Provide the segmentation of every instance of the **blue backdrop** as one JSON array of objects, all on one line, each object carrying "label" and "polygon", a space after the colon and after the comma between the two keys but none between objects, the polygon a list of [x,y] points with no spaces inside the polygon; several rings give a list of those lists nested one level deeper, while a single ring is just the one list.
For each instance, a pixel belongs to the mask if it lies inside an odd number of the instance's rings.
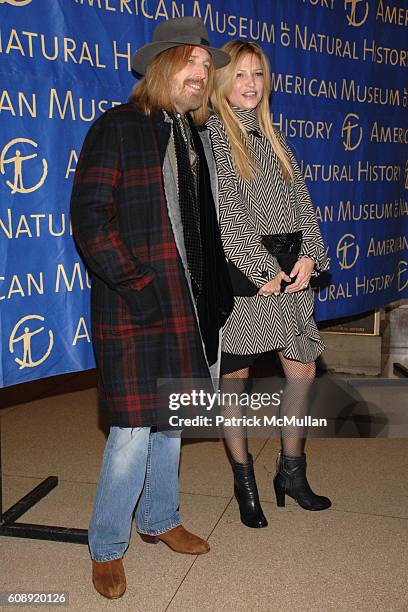
[{"label": "blue backdrop", "polygon": [[0,334],[0,387],[56,374],[94,367],[89,324],[89,280],[73,243],[69,218],[69,197],[77,159],[84,136],[92,121],[108,108],[126,100],[134,81],[130,68],[131,54],[150,39],[157,21],[185,14],[202,16],[213,44],[219,46],[234,38],[257,40],[270,57],[273,76],[273,117],[296,152],[308,184],[332,262],[331,275],[326,284],[316,290],[316,315],[319,320],[346,316],[373,309],[408,295],[407,210],[408,166],[408,102],[407,57],[408,3],[404,0],[248,0],[238,3],[233,0],[194,1],[168,0],[0,0],[0,73],[3,81],[0,96]]}]

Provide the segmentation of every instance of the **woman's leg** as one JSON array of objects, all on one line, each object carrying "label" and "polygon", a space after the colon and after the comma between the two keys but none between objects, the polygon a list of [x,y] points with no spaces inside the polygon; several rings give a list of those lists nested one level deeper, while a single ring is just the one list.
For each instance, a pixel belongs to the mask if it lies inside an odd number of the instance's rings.
[{"label": "woman's leg", "polygon": [[229,424],[225,424],[223,428],[224,438],[234,475],[234,493],[239,506],[242,523],[249,527],[256,528],[266,527],[268,524],[261,507],[254,473],[252,457],[248,452],[247,429],[241,420],[244,415],[240,396],[244,391],[249,377],[249,367],[223,375],[221,388],[223,395],[223,415],[225,420],[229,420]]},{"label": "woman's leg", "polygon": [[[285,495],[292,497],[302,508],[314,511],[328,509],[331,505],[331,501],[327,497],[316,495],[311,489],[306,476],[306,457],[304,453],[305,433],[306,428],[297,424],[282,427],[281,434],[281,443],[282,449],[278,459],[276,475],[273,482],[278,506],[285,506]],[[290,360],[279,354],[287,381],[281,407],[281,416],[294,417],[298,419],[307,416],[309,404],[308,399],[311,384],[315,376],[315,362],[305,364],[294,360]]]},{"label": "woman's leg", "polygon": [[[239,423],[239,419],[243,418],[243,411],[240,402],[240,396],[244,391],[249,375],[249,368],[245,368],[240,370],[223,375],[221,388],[223,395],[226,399],[223,404],[223,415],[225,420],[235,419],[235,423]],[[229,456],[234,461],[238,463],[248,463],[247,427],[241,424],[232,426],[224,426],[223,430],[225,442]]]},{"label": "woman's leg", "polygon": [[[307,415],[309,406],[308,399],[310,388],[315,376],[316,371],[315,362],[305,363],[289,359],[278,353],[284,372],[287,381],[280,410],[281,416],[285,416],[299,418],[303,418]],[[288,456],[301,456],[304,450],[305,438],[305,428],[300,427],[296,426],[289,426],[281,428],[281,443],[283,453]]]}]

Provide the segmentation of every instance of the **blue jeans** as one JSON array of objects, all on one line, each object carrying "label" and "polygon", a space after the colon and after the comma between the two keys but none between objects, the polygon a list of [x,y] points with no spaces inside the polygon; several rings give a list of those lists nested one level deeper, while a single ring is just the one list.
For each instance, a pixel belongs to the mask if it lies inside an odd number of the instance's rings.
[{"label": "blue jeans", "polygon": [[139,428],[127,428],[111,427],[104,453],[94,506],[88,533],[89,546],[92,559],[99,561],[107,561],[122,557],[129,544],[132,520],[134,512],[138,531],[145,534],[157,535],[165,532],[181,524],[178,510],[179,498],[178,472],[180,452],[180,432],[151,432],[149,427]]}]

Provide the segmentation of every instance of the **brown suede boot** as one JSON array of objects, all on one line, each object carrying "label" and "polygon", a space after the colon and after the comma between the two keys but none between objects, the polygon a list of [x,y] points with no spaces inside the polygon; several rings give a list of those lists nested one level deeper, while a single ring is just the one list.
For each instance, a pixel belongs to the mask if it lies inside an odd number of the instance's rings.
[{"label": "brown suede boot", "polygon": [[112,560],[103,562],[98,562],[92,559],[92,579],[95,589],[102,595],[107,598],[112,599],[120,598],[124,593],[126,589],[126,579],[122,561],[122,558]]},{"label": "brown suede boot", "polygon": [[164,533],[155,536],[139,533],[142,540],[148,543],[156,544],[161,541],[168,545],[174,552],[198,555],[207,553],[210,549],[210,548],[207,542],[201,538],[187,531],[182,525],[178,525],[178,526]]}]

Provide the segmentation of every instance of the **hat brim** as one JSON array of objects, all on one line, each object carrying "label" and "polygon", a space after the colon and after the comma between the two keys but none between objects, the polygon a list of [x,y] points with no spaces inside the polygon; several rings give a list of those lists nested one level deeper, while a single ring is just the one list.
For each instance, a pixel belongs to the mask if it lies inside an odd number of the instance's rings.
[{"label": "hat brim", "polygon": [[163,42],[155,42],[147,44],[134,53],[132,60],[132,68],[137,75],[144,76],[148,66],[155,57],[164,51],[177,46],[188,45],[197,46],[202,48],[207,51],[212,57],[215,69],[221,68],[227,65],[230,61],[230,57],[228,53],[219,49],[210,46],[191,43],[171,42],[172,41]]}]

